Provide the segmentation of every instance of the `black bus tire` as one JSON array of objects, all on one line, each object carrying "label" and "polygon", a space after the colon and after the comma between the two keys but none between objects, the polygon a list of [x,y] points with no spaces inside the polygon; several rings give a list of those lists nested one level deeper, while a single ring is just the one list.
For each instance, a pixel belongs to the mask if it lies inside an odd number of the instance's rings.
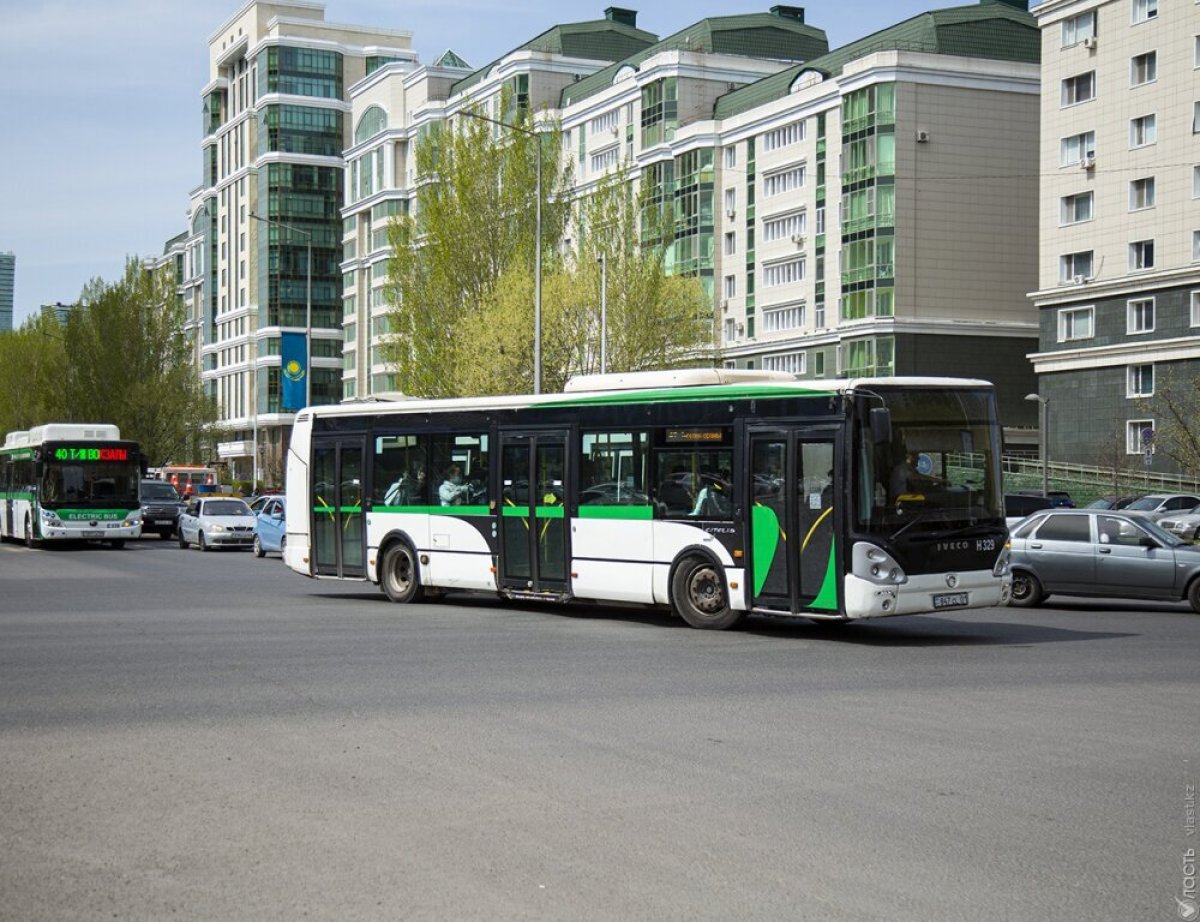
[{"label": "black bus tire", "polygon": [[671,582],[671,601],[678,614],[693,628],[712,630],[725,630],[737,624],[745,614],[730,607],[722,569],[710,559],[700,556],[690,556],[683,559],[676,567]]},{"label": "black bus tire", "polygon": [[419,581],[419,573],[415,552],[405,540],[399,540],[388,546],[381,560],[379,570],[379,579],[382,590],[389,600],[396,603],[410,603],[418,601],[422,598],[422,588]]}]

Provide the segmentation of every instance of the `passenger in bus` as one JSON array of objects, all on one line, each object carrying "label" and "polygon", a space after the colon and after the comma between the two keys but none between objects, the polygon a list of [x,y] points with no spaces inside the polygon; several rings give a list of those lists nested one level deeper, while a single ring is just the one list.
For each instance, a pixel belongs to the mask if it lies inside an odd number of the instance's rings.
[{"label": "passenger in bus", "polygon": [[419,504],[423,502],[426,476],[424,466],[418,466],[413,469],[405,472],[389,487],[384,496],[384,504],[389,506],[410,505]]},{"label": "passenger in bus", "polygon": [[467,502],[470,490],[470,485],[463,483],[461,468],[456,464],[452,464],[446,470],[445,477],[439,488],[439,497],[441,505],[445,506],[456,505],[461,505]]},{"label": "passenger in bus", "polygon": [[710,518],[727,515],[730,510],[729,491],[729,482],[709,474],[701,474],[702,485],[689,516]]}]

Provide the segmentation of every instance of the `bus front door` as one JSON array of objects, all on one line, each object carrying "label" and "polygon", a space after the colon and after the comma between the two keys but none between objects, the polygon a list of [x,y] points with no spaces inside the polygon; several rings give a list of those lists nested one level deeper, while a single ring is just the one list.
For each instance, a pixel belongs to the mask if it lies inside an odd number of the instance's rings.
[{"label": "bus front door", "polygon": [[804,430],[765,430],[750,432],[750,501],[749,505],[750,563],[748,575],[754,608],[797,614],[806,611],[834,613],[839,609],[834,504],[838,492],[835,461],[836,434]]},{"label": "bus front door", "polygon": [[341,578],[365,578],[364,469],[364,441],[360,438],[340,438],[327,440],[314,440],[311,468],[312,500],[311,523],[313,571],[316,576],[335,576]]},{"label": "bus front door", "polygon": [[567,591],[568,531],[564,507],[567,431],[529,433],[501,433],[501,490],[498,511],[500,526],[500,589],[546,593],[561,593]]}]

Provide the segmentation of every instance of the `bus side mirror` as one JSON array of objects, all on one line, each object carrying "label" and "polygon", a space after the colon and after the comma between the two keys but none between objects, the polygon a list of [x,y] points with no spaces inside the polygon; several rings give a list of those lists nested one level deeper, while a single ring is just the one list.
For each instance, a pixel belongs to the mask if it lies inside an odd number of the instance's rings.
[{"label": "bus side mirror", "polygon": [[872,439],[875,444],[886,444],[892,441],[892,427],[890,409],[886,407],[872,407],[869,416]]}]

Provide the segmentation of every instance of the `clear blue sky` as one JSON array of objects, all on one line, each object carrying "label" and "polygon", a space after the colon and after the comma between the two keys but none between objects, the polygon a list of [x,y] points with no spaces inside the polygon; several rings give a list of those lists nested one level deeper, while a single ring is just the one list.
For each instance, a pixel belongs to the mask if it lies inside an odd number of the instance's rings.
[{"label": "clear blue sky", "polygon": [[[127,255],[159,254],[165,241],[185,229],[187,192],[200,184],[201,88],[207,81],[206,39],[244,0],[0,0],[0,125],[0,251],[13,250],[17,256],[14,323],[19,323],[42,303],[74,301],[89,278],[116,279]],[[450,46],[475,67],[484,65],[556,23],[599,18],[610,0],[325,0],[327,21],[408,30],[423,63]],[[806,9],[807,22],[825,30],[833,48],[926,10],[962,4],[922,0],[792,0]],[[705,16],[765,11],[774,0],[618,0],[618,5],[639,10],[639,26],[664,37]]]}]

